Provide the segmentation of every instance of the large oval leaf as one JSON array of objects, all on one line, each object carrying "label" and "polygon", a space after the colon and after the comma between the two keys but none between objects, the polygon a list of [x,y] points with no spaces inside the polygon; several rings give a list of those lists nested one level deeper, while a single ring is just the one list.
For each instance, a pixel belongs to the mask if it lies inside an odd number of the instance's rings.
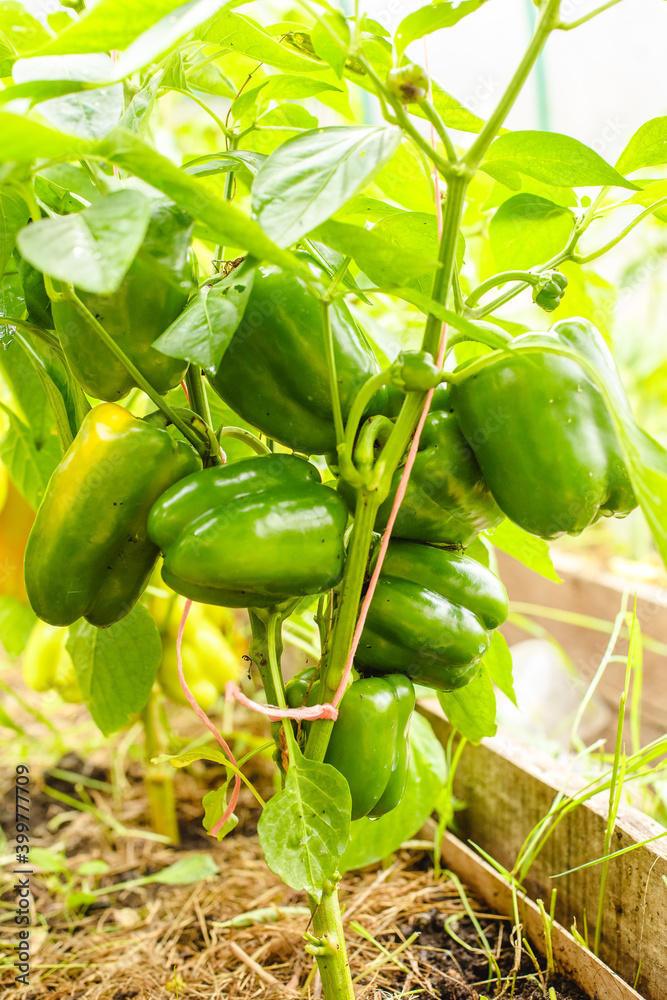
[{"label": "large oval leaf", "polygon": [[636,188],[633,182],[627,180],[592,149],[572,137],[556,133],[540,131],[508,132],[495,140],[488,150],[482,169],[512,189],[521,188],[521,174],[525,174],[548,184],[570,187],[577,186],[613,186]]},{"label": "large oval leaf", "polygon": [[330,217],[370,182],[398,148],[402,131],[391,127],[331,127],[304,133],[287,141],[270,156],[255,179],[252,191],[253,208],[262,228],[279,246],[287,247]]},{"label": "large oval leaf", "polygon": [[116,291],[139,248],[145,235],[150,213],[149,201],[137,191],[129,189],[111,193],[77,214],[43,219],[24,228],[18,235],[17,243],[22,256],[38,270],[64,282],[70,283],[91,293],[106,294]]}]

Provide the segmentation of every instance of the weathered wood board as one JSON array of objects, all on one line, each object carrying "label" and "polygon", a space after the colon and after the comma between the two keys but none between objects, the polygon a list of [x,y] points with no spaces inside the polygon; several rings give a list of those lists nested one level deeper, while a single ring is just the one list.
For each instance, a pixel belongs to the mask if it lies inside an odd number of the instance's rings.
[{"label": "weathered wood board", "polygon": [[[642,1000],[641,996],[590,952],[578,944],[574,937],[555,921],[551,930],[551,944],[557,972],[570,978],[594,1000]],[[470,890],[480,899],[484,900],[494,912],[512,916],[514,911],[512,893],[508,884],[493,868],[453,835],[446,833],[442,843],[443,863],[457,874]],[[519,893],[518,900],[518,912],[523,931],[533,946],[544,955],[546,950],[543,924],[537,904]]]},{"label": "weathered wood board", "polygon": [[[462,839],[478,846],[511,871],[519,850],[529,832],[547,812],[557,792],[565,788],[575,791],[583,782],[547,755],[504,732],[478,746],[467,745],[461,757],[454,783],[455,796],[466,803],[465,809],[455,815]],[[639,848],[609,863],[600,958],[628,983],[634,983],[641,962],[637,988],[647,1000],[667,1000],[667,837]],[[531,899],[549,901],[552,888],[557,886],[556,918],[564,928],[571,928],[574,920],[580,933],[588,920],[589,936],[593,935],[598,903],[601,869],[599,865],[554,880],[551,876],[603,856],[607,801],[579,806],[563,819],[530,870],[524,886]],[[612,842],[613,851],[641,842],[664,829],[634,808],[621,807]],[[422,702],[420,707],[444,744],[452,731],[436,701]]]}]

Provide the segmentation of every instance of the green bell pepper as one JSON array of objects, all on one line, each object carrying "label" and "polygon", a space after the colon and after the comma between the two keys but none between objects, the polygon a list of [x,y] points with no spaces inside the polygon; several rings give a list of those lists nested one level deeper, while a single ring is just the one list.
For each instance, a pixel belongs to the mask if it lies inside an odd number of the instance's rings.
[{"label": "green bell pepper", "polygon": [[147,517],[153,502],[174,482],[201,466],[199,456],[187,442],[175,440],[163,426],[134,417],[128,410],[114,404],[102,403],[88,412],[74,441],[50,480],[27,543],[25,559],[25,582],[29,601],[39,617],[52,625],[66,626],[83,617],[100,628],[114,624],[130,611],[145,588],[160,551],[147,536]]},{"label": "green bell pepper", "polygon": [[[157,200],[153,205],[148,230],[143,244],[116,292],[104,296],[77,290],[78,296],[107,332],[159,393],[163,394],[177,385],[185,375],[188,362],[167,356],[152,347],[152,343],[164,332],[183,310],[196,279],[196,273],[189,247],[193,224],[192,219],[176,206]],[[87,393],[98,399],[113,401],[123,398],[136,384],[127,370],[100,340],[97,334],[72,304],[67,300],[52,303],[52,310],[55,327],[73,375]]]},{"label": "green bell pepper", "polygon": [[390,543],[357,650],[356,659],[360,671],[376,674],[401,673],[424,685],[446,691],[464,686],[476,674],[478,663],[490,644],[490,632],[506,619],[508,611],[507,595],[499,579],[479,562],[462,554],[418,543],[396,539]]},{"label": "green bell pepper", "polygon": [[320,471],[302,459],[285,453],[239,460],[228,466],[211,468],[183,479],[157,501],[150,513],[148,527],[150,538],[164,552],[163,580],[178,593],[204,603],[233,607],[268,607],[297,596],[319,593],[336,585],[342,576],[344,555],[343,538],[348,516],[344,501],[331,489],[321,483]]},{"label": "green bell pepper", "polygon": [[[334,724],[324,761],[336,768],[346,779],[350,788],[352,803],[352,821],[366,815],[379,817],[397,806],[403,797],[409,769],[409,727],[415,703],[414,687],[408,678],[398,673],[385,677],[372,677],[355,680],[351,683],[340,702],[338,718]],[[317,702],[318,684],[310,688],[314,671],[309,667],[286,684],[286,703],[293,708]]]},{"label": "green bell pepper", "polygon": [[597,367],[611,391],[625,395],[613,359],[600,333],[585,319],[567,319],[555,325],[550,332],[518,336],[504,353],[486,367],[452,387],[452,402],[464,435],[475,454],[485,480],[500,508],[510,519],[528,532],[549,540],[565,533],[576,535],[602,515],[624,517],[637,505],[614,426],[599,388],[576,361],[554,353],[536,352],[512,355],[513,350],[523,345],[574,348]]},{"label": "green bell pepper", "polygon": [[[237,414],[271,438],[302,454],[324,454],[334,451],[336,446],[328,369],[324,344],[322,302],[301,277],[272,265],[261,265],[257,269],[244,316],[225,353],[215,375],[207,374],[212,388]],[[338,385],[343,417],[347,418],[352,404],[363,383],[380,369],[371,348],[344,301],[338,299],[329,307]],[[381,412],[385,395],[381,389],[373,401],[372,412]],[[310,257],[304,256],[315,278],[323,277]]]},{"label": "green bell pepper", "polygon": [[[436,395],[438,409],[429,413],[424,424],[416,457],[403,501],[399,509],[393,531],[393,537],[466,546],[483,530],[494,528],[505,518],[494,500],[484,480],[472,450],[462,435],[447,392],[439,389]],[[394,472],[388,497],[378,509],[375,527],[378,532],[386,527],[403,471],[401,466]],[[357,492],[342,478],[338,483],[339,490],[353,512]]]}]

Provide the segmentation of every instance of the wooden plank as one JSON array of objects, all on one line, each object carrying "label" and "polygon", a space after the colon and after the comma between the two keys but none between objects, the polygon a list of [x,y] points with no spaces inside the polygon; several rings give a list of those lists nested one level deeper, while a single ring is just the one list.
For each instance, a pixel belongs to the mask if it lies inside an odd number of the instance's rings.
[{"label": "wooden plank", "polygon": [[[502,865],[512,870],[518,853],[528,834],[547,812],[557,792],[564,788],[573,793],[583,782],[550,757],[504,732],[478,746],[466,746],[455,775],[454,793],[467,807],[455,817],[463,839],[479,846]],[[657,840],[609,863],[600,958],[627,982],[633,983],[641,961],[638,989],[649,1000],[667,1000],[667,840]],[[536,860],[525,881],[525,888],[531,899],[550,899],[552,887],[557,887],[556,919],[565,927],[571,927],[574,919],[581,932],[587,919],[591,938],[597,913],[601,869],[599,865],[554,880],[552,876],[602,856],[606,821],[606,801],[581,806],[564,817]],[[635,844],[663,831],[662,827],[631,807],[621,807],[612,842],[612,851]],[[419,704],[443,744],[452,731],[435,700]]]},{"label": "wooden plank", "polygon": [[[557,973],[566,975],[593,998],[600,1000],[642,1000],[642,997],[589,951],[578,944],[574,937],[554,920],[551,935],[552,947]],[[512,893],[508,883],[487,863],[468,847],[451,834],[446,833],[442,843],[443,863],[456,874],[477,897],[483,899],[494,912],[513,917],[514,912]],[[538,906],[523,894],[518,894],[518,912],[524,933],[534,948],[545,954],[545,934]]]},{"label": "wooden plank", "polygon": [[[554,562],[563,582],[559,584],[541,577],[504,553],[497,552],[500,575],[512,601],[536,605],[577,613],[612,622],[620,609],[623,592],[630,594],[629,607],[631,611],[637,593],[637,617],[643,633],[667,645],[667,587],[662,579],[648,582],[605,572],[589,561],[575,555],[554,550]],[[646,744],[664,735],[667,727],[667,655],[645,648],[644,655],[644,680],[641,705],[642,727],[642,742]],[[590,680],[599,666],[608,642],[608,635],[579,626],[553,620],[535,615],[535,619],[559,642],[572,661],[579,674],[586,680]],[[616,716],[619,696],[623,688],[625,667],[619,663],[610,663],[598,690]],[[526,639],[526,633],[511,623],[501,628],[510,644]],[[617,651],[624,655],[627,650],[627,641],[620,640]]]}]

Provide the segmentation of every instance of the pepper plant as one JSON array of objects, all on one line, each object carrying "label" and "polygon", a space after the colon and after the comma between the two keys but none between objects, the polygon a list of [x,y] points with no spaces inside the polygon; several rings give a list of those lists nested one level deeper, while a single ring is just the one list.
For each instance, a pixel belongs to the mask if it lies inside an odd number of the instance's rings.
[{"label": "pepper plant", "polygon": [[[266,695],[261,703],[230,682],[226,694],[269,716],[282,788],[265,804],[258,830],[268,864],[292,887],[308,893],[312,915],[305,948],[316,958],[327,1000],[354,997],[336,889],[342,870],[386,856],[430,814],[443,779],[442,752],[413,710],[416,683],[436,692],[452,723],[471,741],[495,731],[493,683],[512,696],[511,663],[498,627],[507,615],[507,595],[491,567],[494,545],[552,576],[546,541],[641,505],[661,555],[666,555],[667,454],[637,425],[585,286],[588,264],[614,247],[646,217],[664,215],[666,182],[641,172],[665,170],[667,119],[649,121],[633,136],[615,166],[567,134],[507,130],[504,123],[551,34],[575,29],[619,0],[567,22],[559,0],[542,0],[529,46],[490,117],[481,121],[407,56],[417,42],[477,11],[485,0],[427,5],[404,18],[393,36],[358,7],[348,18],[323,0],[299,0],[299,22],[261,23],[221,0],[100,1],[88,11],[78,2],[38,20],[16,3],[0,9],[4,88],[0,93],[2,324],[6,430],[0,453],[16,486],[38,511],[26,553],[26,591],[43,621],[71,628],[68,643],[81,692],[103,732],[113,732],[147,704],[159,662],[159,636],[142,594],[161,554],[163,579],[181,596],[204,604],[247,608],[254,635],[250,653]],[[216,837],[231,832],[242,770],[188,688],[180,668],[184,694],[222,746],[182,754],[176,765],[207,755],[228,764],[228,783],[207,796],[205,825]],[[304,610],[314,615],[322,652],[316,667],[285,685],[281,664],[284,627]],[[165,128],[179,103],[207,118],[206,130],[186,132],[180,152]],[[636,206],[636,215],[603,244],[593,234],[621,206]],[[382,335],[393,323],[421,333],[392,351]],[[529,290],[532,330],[505,308]],[[373,102],[376,124],[351,123],[362,93]]]}]

